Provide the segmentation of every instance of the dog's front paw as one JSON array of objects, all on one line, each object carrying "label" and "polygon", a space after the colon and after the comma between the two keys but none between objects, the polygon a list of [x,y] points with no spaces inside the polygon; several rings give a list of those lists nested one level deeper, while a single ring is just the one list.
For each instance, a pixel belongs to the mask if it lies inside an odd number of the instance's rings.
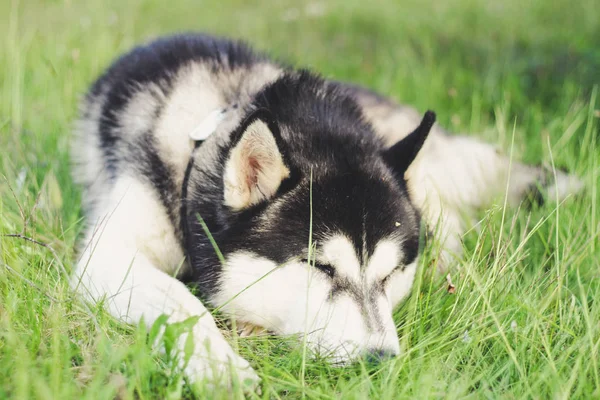
[{"label": "dog's front paw", "polygon": [[212,355],[209,357],[204,357],[192,356],[184,369],[185,374],[193,383],[204,381],[218,385],[223,384],[229,386],[233,385],[236,380],[248,389],[254,390],[260,382],[260,378],[245,359],[235,355],[235,358],[228,357],[226,360],[218,359]]},{"label": "dog's front paw", "polygon": [[232,387],[239,384],[245,392],[251,392],[259,389],[260,379],[247,360],[236,354],[224,338],[211,337],[202,343],[196,342],[194,352],[185,365],[183,371],[187,378],[193,383],[205,382],[212,386],[219,386]]}]

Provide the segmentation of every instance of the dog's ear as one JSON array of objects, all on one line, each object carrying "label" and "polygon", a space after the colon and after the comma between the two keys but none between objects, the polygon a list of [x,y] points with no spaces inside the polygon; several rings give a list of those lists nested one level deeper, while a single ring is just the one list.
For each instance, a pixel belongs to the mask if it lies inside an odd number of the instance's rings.
[{"label": "dog's ear", "polygon": [[277,191],[282,181],[290,175],[290,171],[284,161],[280,131],[277,123],[269,111],[262,109],[255,112],[245,119],[233,136],[233,146],[230,151],[225,164],[224,177],[224,204],[235,210],[241,210],[261,202],[272,197]]},{"label": "dog's ear", "polygon": [[419,126],[411,133],[388,149],[384,151],[383,156],[384,160],[394,171],[399,176],[403,177],[405,172],[416,157],[423,145],[432,127],[435,122],[436,116],[433,111],[427,111],[424,116]]}]

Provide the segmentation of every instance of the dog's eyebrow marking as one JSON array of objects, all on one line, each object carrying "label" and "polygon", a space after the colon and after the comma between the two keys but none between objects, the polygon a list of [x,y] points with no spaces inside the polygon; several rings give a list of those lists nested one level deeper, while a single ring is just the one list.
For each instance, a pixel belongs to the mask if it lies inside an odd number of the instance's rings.
[{"label": "dog's eyebrow marking", "polygon": [[388,239],[378,243],[368,263],[367,272],[367,282],[370,284],[381,280],[388,276],[396,268],[397,268],[402,258],[402,252],[399,248],[399,244],[392,240]]},{"label": "dog's eyebrow marking", "polygon": [[356,250],[349,238],[343,235],[339,234],[325,240],[322,249],[322,257],[318,258],[333,266],[338,274],[347,278],[351,281],[356,282],[360,282],[360,263],[356,253]]}]

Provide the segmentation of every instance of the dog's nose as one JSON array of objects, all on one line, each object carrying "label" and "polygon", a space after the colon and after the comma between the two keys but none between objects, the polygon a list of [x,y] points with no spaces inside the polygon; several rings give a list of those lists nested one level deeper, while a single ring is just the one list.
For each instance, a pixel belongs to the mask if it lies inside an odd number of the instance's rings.
[{"label": "dog's nose", "polygon": [[377,364],[395,357],[397,354],[395,351],[375,348],[367,350],[365,357],[365,361],[370,364]]}]

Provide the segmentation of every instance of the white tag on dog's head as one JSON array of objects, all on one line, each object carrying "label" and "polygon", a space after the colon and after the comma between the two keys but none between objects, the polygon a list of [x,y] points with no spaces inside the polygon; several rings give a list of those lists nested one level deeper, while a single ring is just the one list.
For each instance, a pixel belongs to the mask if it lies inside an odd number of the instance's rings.
[{"label": "white tag on dog's head", "polygon": [[220,123],[224,118],[227,112],[227,109],[218,109],[213,111],[198,125],[188,134],[190,138],[195,141],[204,141],[211,135],[215,132]]}]

